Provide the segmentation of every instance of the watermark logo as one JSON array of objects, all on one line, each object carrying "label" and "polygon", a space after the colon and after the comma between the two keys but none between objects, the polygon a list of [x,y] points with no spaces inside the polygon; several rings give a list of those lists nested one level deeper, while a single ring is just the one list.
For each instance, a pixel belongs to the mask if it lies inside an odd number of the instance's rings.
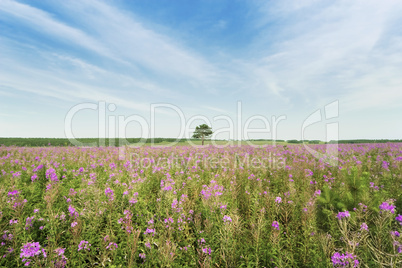
[{"label": "watermark logo", "polygon": [[[257,169],[268,169],[272,170],[277,169],[282,169],[286,167],[286,159],[282,157],[278,157],[271,152],[263,155],[237,154],[239,153],[220,155],[206,155],[205,152],[200,151],[196,151],[190,156],[185,156],[173,153],[167,156],[151,155],[145,156],[132,150],[126,150],[127,154],[124,156],[129,156],[129,162],[135,167],[139,169],[151,169],[155,170],[162,169],[169,169],[176,168],[188,170],[197,170],[198,168],[205,169],[226,169],[231,168],[250,169],[248,168]],[[127,161],[127,157],[123,160]]]},{"label": "watermark logo", "polygon": [[[251,140],[251,134],[261,134],[273,141],[270,143],[275,146],[276,144],[278,126],[280,122],[286,119],[286,115],[272,116],[270,119],[262,115],[254,115],[247,118],[243,117],[242,105],[240,101],[237,104],[237,109],[235,119],[227,115],[218,115],[212,118],[212,121],[207,117],[203,115],[194,115],[187,119],[182,109],[177,106],[169,103],[159,103],[150,105],[150,114],[149,119],[138,114],[130,115],[130,116],[107,114],[116,110],[116,105],[101,101],[97,103],[83,103],[73,106],[66,115],[65,120],[65,135],[74,146],[105,146],[107,139],[109,145],[116,146],[122,146],[127,145],[131,147],[140,147],[150,141],[150,146],[159,146],[152,141],[156,134],[156,129],[158,112],[169,110],[175,114],[179,120],[179,133],[174,141],[164,145],[166,147],[175,145],[182,140],[186,140],[187,144],[193,147],[200,147],[190,138],[196,129],[192,126],[196,121],[201,122],[210,126],[219,121],[226,124],[227,127],[214,128],[210,142],[213,146],[222,148],[233,145],[240,145],[245,144],[260,147],[265,145],[256,145]],[[85,144],[76,139],[73,130],[73,120],[76,115],[85,110],[92,110],[97,112],[98,134],[98,143],[93,142]],[[140,139],[137,143],[130,143],[127,141],[126,132],[128,125],[134,122],[139,125],[141,130]],[[229,137],[225,143],[215,141],[216,137],[223,134]],[[252,122],[258,122],[264,126],[260,128],[252,127]],[[117,139],[117,144],[114,143]]]},{"label": "watermark logo", "polygon": [[[218,122],[225,123],[225,127],[213,128],[213,133],[210,142],[212,146],[220,148],[245,145],[256,147],[276,146],[278,127],[281,121],[288,119],[286,115],[266,117],[262,115],[244,116],[241,101],[237,102],[236,116],[218,115],[211,119],[203,115],[194,115],[188,118],[180,107],[169,103],[161,103],[151,104],[149,117],[137,114],[127,116],[114,114],[117,108],[115,104],[102,101],[96,103],[83,103],[73,106],[65,116],[65,135],[73,145],[78,146],[119,146],[119,159],[126,159],[130,148],[137,148],[147,145],[154,147],[170,147],[176,145],[181,141],[185,140],[187,145],[197,148],[202,147],[189,137],[195,132],[194,122],[202,122],[210,126]],[[335,101],[314,112],[303,121],[301,128],[301,135],[304,148],[315,157],[321,161],[333,166],[338,165],[338,143],[328,144],[329,141],[337,141],[339,132],[337,119],[339,115],[339,102]],[[97,112],[98,142],[84,143],[75,138],[73,130],[73,118],[86,109]],[[178,133],[176,139],[162,146],[154,142],[158,116],[168,111],[179,120]],[[304,131],[313,125],[325,122],[326,127],[325,138],[326,144],[314,145],[307,144]],[[126,136],[128,125],[132,123],[136,124],[140,130],[139,138],[134,142],[129,142]],[[254,143],[250,137],[253,133],[268,137],[264,140],[272,140],[269,144]],[[223,134],[230,138],[225,141],[217,142],[216,137]],[[251,127],[255,121],[264,126],[259,128]]]},{"label": "watermark logo", "polygon": [[[337,142],[339,138],[339,121],[326,123],[325,136],[327,143],[323,146],[316,146],[313,148],[307,145],[305,141],[305,131],[309,126],[329,120],[333,120],[339,118],[339,101],[335,101],[324,106],[324,112],[322,109],[318,109],[309,116],[306,119],[303,123],[301,131],[303,144],[304,148],[316,158],[332,166],[338,166],[338,144]],[[329,141],[332,141],[329,145]]]}]

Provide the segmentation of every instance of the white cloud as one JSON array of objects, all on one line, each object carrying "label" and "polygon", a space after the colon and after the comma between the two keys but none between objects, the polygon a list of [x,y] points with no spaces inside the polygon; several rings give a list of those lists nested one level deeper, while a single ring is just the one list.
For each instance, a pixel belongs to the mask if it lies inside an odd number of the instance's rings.
[{"label": "white cloud", "polygon": [[118,57],[134,66],[139,65],[146,68],[157,75],[174,77],[177,79],[185,79],[193,80],[204,83],[212,82],[215,75],[216,68],[201,56],[182,45],[176,40],[162,33],[155,31],[141,23],[134,15],[123,11],[102,1],[82,1],[73,5],[65,2],[65,7],[94,37],[111,51],[113,51]]},{"label": "white cloud", "polygon": [[[402,3],[394,1],[339,1],[323,4],[319,2],[309,1],[294,4],[287,1],[279,1],[272,8],[271,3],[261,7],[264,15],[276,13],[275,17],[283,20],[284,24],[274,30],[281,31],[274,43],[270,43],[270,32],[273,26],[265,19],[261,19],[256,23],[261,27],[266,27],[254,46],[263,50],[265,45],[269,47],[266,57],[256,62],[260,73],[265,73],[268,81],[266,85],[267,89],[280,94],[285,98],[297,93],[308,99],[325,99],[338,98],[348,100],[355,95],[360,95],[361,101],[351,102],[355,109],[362,109],[372,105],[378,105],[376,95],[372,93],[366,95],[365,92],[386,92],[389,97],[382,97],[388,101],[400,101],[400,94],[395,94],[395,86],[380,81],[386,79],[400,81],[396,72],[402,68],[401,62],[395,61],[395,56],[400,55],[401,47],[396,47],[399,40],[390,38],[394,33],[390,32],[390,28],[398,22],[399,15],[402,10]],[[380,69],[381,75],[376,74]]]},{"label": "white cloud", "polygon": [[[104,100],[127,108],[149,113],[149,104],[153,102],[171,102],[192,113],[215,112],[224,113],[236,106],[236,101],[241,100],[252,109],[246,113],[270,112],[277,114],[275,109],[296,110],[296,116],[309,109],[319,109],[323,104],[338,99],[345,112],[364,111],[374,108],[397,107],[402,100],[400,71],[402,67],[402,38],[397,26],[401,23],[402,2],[390,1],[327,1],[277,1],[261,2],[257,4],[260,16],[252,21],[255,32],[249,43],[233,55],[224,47],[216,48],[216,54],[189,47],[183,38],[197,33],[181,35],[166,26],[158,27],[107,1],[90,1],[49,2],[58,10],[59,16],[29,5],[7,0],[0,0],[0,21],[10,24],[17,23],[30,36],[5,35],[0,38],[0,49],[2,53],[2,63],[0,67],[0,95],[8,94],[8,98],[22,91],[46,97],[50,102],[55,98],[72,103]],[[227,31],[228,21],[222,19],[213,27]],[[28,39],[36,42],[24,44]],[[54,40],[55,45],[45,40]]]},{"label": "white cloud", "polygon": [[113,57],[109,50],[107,49],[99,42],[82,31],[73,27],[67,25],[57,20],[49,13],[28,5],[9,0],[1,0],[0,10],[4,13],[8,14],[18,19],[19,22],[24,22],[29,27],[41,33],[45,33],[53,36],[68,43],[81,46],[85,48],[105,56]]}]

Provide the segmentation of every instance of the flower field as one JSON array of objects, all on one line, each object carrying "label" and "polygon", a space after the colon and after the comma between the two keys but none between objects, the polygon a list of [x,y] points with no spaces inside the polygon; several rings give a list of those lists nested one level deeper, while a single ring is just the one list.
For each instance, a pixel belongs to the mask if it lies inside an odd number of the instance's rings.
[{"label": "flower field", "polygon": [[144,147],[138,148],[97,147],[91,148],[65,147],[0,147],[0,266],[5,267],[281,267],[402,267],[402,143],[387,144],[309,145],[316,151],[324,152],[328,146],[336,146],[330,159],[338,161],[335,166],[325,162],[329,159],[314,157],[303,145],[273,146],[257,148],[249,146],[219,148],[210,146],[196,148],[184,146],[161,148]]}]

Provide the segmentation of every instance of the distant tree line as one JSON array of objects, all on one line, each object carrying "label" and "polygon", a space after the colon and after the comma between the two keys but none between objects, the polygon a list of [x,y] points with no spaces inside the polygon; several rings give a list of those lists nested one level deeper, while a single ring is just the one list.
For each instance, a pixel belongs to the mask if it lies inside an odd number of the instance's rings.
[{"label": "distant tree line", "polygon": [[332,144],[337,143],[348,144],[367,143],[397,143],[402,142],[402,139],[355,139],[351,140],[342,140],[336,141],[332,140],[328,143]]},{"label": "distant tree line", "polygon": [[319,140],[288,140],[285,142],[290,143],[296,144],[303,143],[316,144],[325,143]]},{"label": "distant tree line", "polygon": [[[147,144],[156,144],[165,142],[170,143],[178,141],[179,142],[185,142],[189,140],[194,141],[202,141],[202,139],[180,139],[178,140],[174,138],[154,138],[142,139],[140,138],[114,139],[81,138],[75,139],[84,144],[95,144],[95,146],[111,146],[128,145],[143,142]],[[65,138],[0,138],[0,145],[6,146],[31,147],[58,146],[76,146]],[[402,142],[402,139],[363,139],[355,139],[353,140],[347,140],[331,141],[327,143],[332,144],[337,143],[342,144],[374,143]],[[254,141],[281,142],[285,142],[291,144],[299,144],[303,143],[314,144],[326,143],[319,140],[286,140],[258,139],[251,139],[248,141]]]},{"label": "distant tree line", "polygon": [[[69,139],[63,138],[0,138],[0,145],[9,146],[22,146],[33,147],[56,146],[75,146]],[[152,143],[156,144],[164,142],[176,142],[174,141],[183,142],[188,140],[186,139],[180,139],[178,140],[174,138],[152,138],[146,139],[136,138],[118,139],[120,138],[111,139],[85,138],[77,138],[76,140],[81,143],[86,144],[96,144],[96,146],[104,145],[107,146],[113,146],[126,145],[138,143],[143,142],[148,144]],[[191,139],[193,141],[197,141],[201,139]]]},{"label": "distant tree line", "polygon": [[298,144],[302,143],[317,144],[323,143],[332,144],[337,144],[335,143],[342,144],[353,144],[372,143],[386,143],[390,142],[391,143],[395,143],[402,142],[402,139],[353,139],[351,140],[341,140],[335,141],[337,140],[332,140],[329,142],[325,142],[318,140],[288,140],[285,142],[289,143]]}]

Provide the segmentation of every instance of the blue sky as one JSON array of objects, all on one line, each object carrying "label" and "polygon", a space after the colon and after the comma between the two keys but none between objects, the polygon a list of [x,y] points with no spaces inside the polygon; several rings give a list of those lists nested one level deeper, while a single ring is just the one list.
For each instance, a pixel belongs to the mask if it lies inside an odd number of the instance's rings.
[{"label": "blue sky", "polygon": [[[303,122],[314,112],[336,101],[340,104],[337,116],[329,121],[323,120],[307,127],[303,138],[326,140],[327,122],[338,123],[338,139],[367,138],[402,138],[402,2],[396,1],[174,1],[163,0],[155,1],[20,1],[0,0],[0,137],[66,137],[66,117],[74,106],[85,103],[115,105],[116,110],[106,111],[106,125],[113,133],[104,134],[134,137],[149,135],[160,137],[178,137],[182,123],[178,113],[166,106],[155,110],[153,129],[145,133],[135,119],[120,131],[114,123],[120,117],[143,118],[150,128],[152,104],[170,104],[181,111],[190,129],[203,122],[200,118],[205,117],[215,130],[226,128],[231,124],[221,116],[233,120],[235,131],[222,132],[214,138],[244,138],[239,132],[250,118],[249,127],[264,128],[262,117],[267,119],[269,131],[251,134],[252,138],[301,139]],[[70,123],[73,134],[78,137],[97,137],[99,133],[99,110],[84,109],[76,113]],[[273,117],[286,117],[273,129]],[[238,117],[240,102],[242,119]]]}]

